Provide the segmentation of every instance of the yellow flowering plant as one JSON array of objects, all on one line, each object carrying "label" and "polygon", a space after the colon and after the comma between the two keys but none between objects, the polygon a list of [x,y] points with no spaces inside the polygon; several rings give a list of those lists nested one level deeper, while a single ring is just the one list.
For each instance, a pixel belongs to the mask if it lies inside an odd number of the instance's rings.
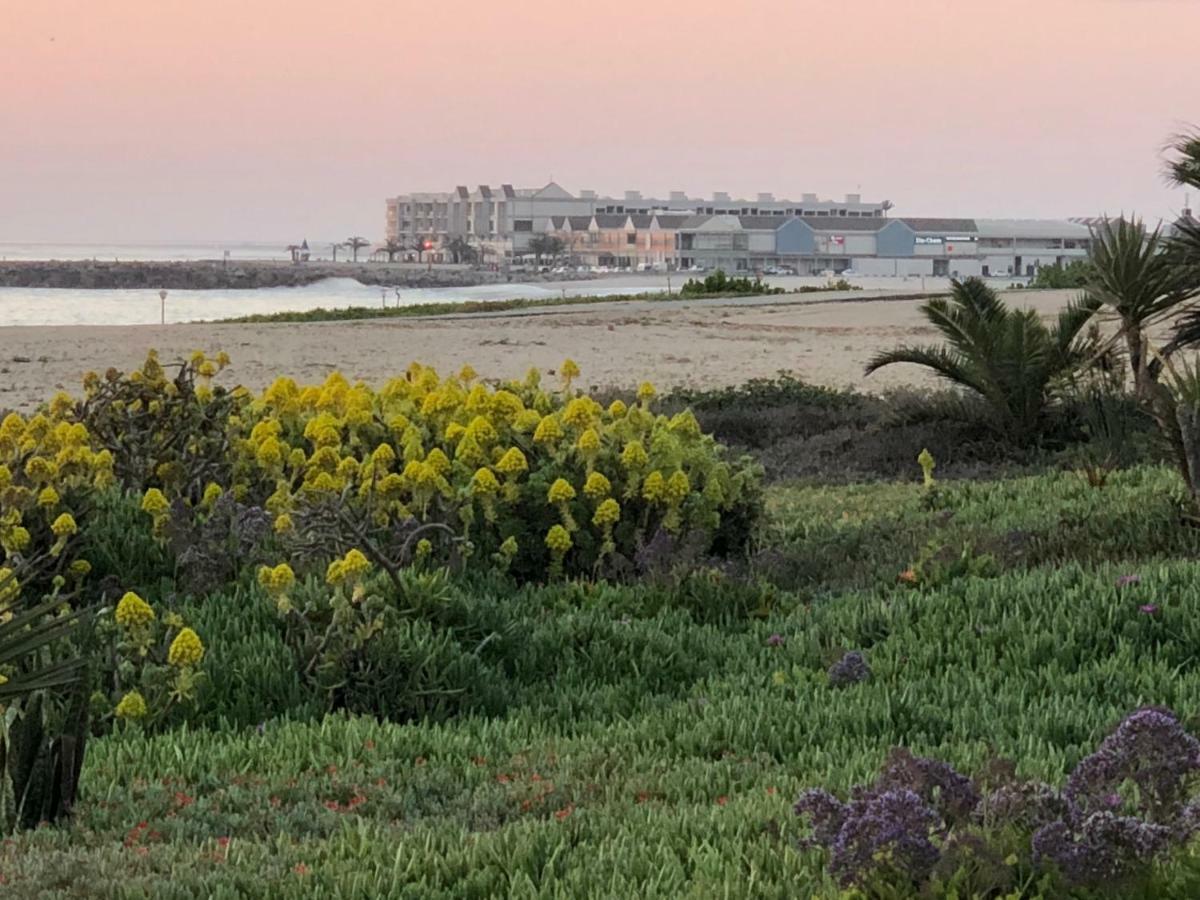
[{"label": "yellow flowering plant", "polygon": [[[444,376],[417,364],[377,389],[334,373],[321,385],[304,386],[281,378],[243,407],[230,429],[233,481],[225,489],[267,508],[276,519],[276,532],[289,556],[322,534],[330,560],[355,545],[384,570],[409,564],[413,554],[399,552],[412,527],[433,523],[447,528],[431,538],[431,558],[506,569],[522,579],[540,580],[552,572],[595,574],[620,557],[627,561],[661,529],[717,548],[734,549],[745,537],[759,504],[758,472],[747,462],[730,460],[688,411],[670,417],[654,413],[655,389],[644,383],[632,405],[617,401],[606,407],[569,387],[578,369],[564,364],[559,389],[544,390],[535,372],[521,381],[489,383],[459,375]],[[558,524],[567,532],[570,547],[529,538]],[[597,508],[610,497],[621,511],[614,519],[611,504],[597,520]]]},{"label": "yellow flowering plant", "polygon": [[196,703],[205,678],[201,667],[207,649],[199,634],[185,623],[179,614],[160,608],[134,591],[125,593],[112,608],[103,610],[97,619],[96,632],[103,646],[110,647],[116,665],[92,695],[91,709],[94,720],[101,723],[111,719],[137,724],[144,729],[163,727],[179,721]]}]

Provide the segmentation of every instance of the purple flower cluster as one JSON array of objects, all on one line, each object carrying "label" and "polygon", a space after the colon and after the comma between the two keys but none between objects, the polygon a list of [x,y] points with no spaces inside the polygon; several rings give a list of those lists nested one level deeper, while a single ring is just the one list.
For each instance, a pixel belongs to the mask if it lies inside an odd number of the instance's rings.
[{"label": "purple flower cluster", "polygon": [[1200,768],[1200,741],[1188,734],[1172,712],[1156,708],[1142,708],[1127,716],[1094,753],[1082,760],[1069,777],[1064,794],[1077,817],[1114,806],[1108,801],[1127,781],[1136,786],[1142,814],[1154,822],[1169,822],[1177,820],[1187,799],[1186,790],[1190,779]]},{"label": "purple flower cluster", "polygon": [[882,879],[898,887],[925,886],[966,871],[984,893],[995,893],[1012,873],[1005,860],[1013,831],[1031,836],[1032,864],[1056,872],[1070,887],[1130,886],[1156,858],[1200,833],[1200,800],[1187,796],[1200,768],[1200,741],[1188,734],[1170,710],[1146,707],[1131,714],[1071,774],[1062,793],[1043,783],[1019,781],[1011,767],[998,772],[999,780],[988,779],[990,790],[983,795],[973,781],[944,763],[894,749],[873,783],[855,787],[846,803],[822,788],[804,791],[794,811],[806,820],[811,834],[802,846],[826,848],[831,871],[842,884],[860,886]]},{"label": "purple flower cluster", "polygon": [[998,828],[1013,827],[1028,831],[1034,830],[1068,815],[1068,805],[1059,791],[1044,783],[1012,781],[998,787],[983,797],[974,812],[974,820],[986,828]]},{"label": "purple flower cluster", "polygon": [[944,762],[914,755],[904,748],[893,748],[875,782],[874,791],[905,788],[914,792],[934,808],[947,824],[952,824],[965,821],[972,814],[979,802],[981,796],[972,781]]},{"label": "purple flower cluster", "polygon": [[827,791],[816,789],[803,792],[795,806],[796,814],[808,818],[812,836],[801,846],[821,846],[830,851],[830,869],[844,885],[861,883],[882,870],[914,883],[924,880],[938,861],[940,854],[932,839],[940,825],[937,814],[915,792],[903,789],[887,790],[881,792],[863,791],[848,804],[844,804]]},{"label": "purple flower cluster", "polygon": [[871,670],[862,653],[858,651],[849,651],[830,667],[827,673],[830,684],[836,687],[842,687],[868,679],[871,675]]},{"label": "purple flower cluster", "polygon": [[1172,829],[1129,816],[1121,816],[1109,811],[1091,813],[1079,822],[1059,820],[1041,828],[1033,835],[1032,846],[1035,860],[1045,860],[1053,863],[1067,880],[1076,886],[1100,886],[1117,884],[1135,875],[1168,847],[1173,834]]}]

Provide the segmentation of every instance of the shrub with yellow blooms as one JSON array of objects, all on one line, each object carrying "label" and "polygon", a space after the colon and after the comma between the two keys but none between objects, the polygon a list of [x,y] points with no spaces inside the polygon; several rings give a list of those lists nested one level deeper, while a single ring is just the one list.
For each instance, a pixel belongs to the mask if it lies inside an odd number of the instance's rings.
[{"label": "shrub with yellow blooms", "polygon": [[[709,548],[732,549],[745,538],[760,503],[757,468],[744,461],[730,460],[688,411],[669,417],[653,412],[654,388],[643,383],[633,404],[617,401],[605,407],[570,386],[580,373],[569,361],[560,368],[559,386],[546,391],[536,371],[520,381],[487,384],[471,372],[446,377],[417,364],[377,389],[334,373],[321,385],[303,386],[283,377],[243,406],[229,428],[234,481],[224,488],[271,511],[281,543],[310,544],[312,511],[336,506],[351,526],[330,544],[329,560],[357,545],[375,561],[404,565],[397,523],[444,523],[455,536],[454,555],[472,565],[503,567],[524,579],[539,580],[552,573],[595,574],[627,561],[661,529]],[[447,560],[452,542],[431,534],[432,557]],[[569,540],[542,541],[557,524]]]}]

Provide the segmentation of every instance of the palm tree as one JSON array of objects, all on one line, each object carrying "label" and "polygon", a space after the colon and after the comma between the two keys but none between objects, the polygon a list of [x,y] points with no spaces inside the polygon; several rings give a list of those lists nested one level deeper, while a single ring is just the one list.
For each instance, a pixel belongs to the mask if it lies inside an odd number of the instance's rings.
[{"label": "palm tree", "polygon": [[354,236],[347,239],[345,246],[351,249],[353,256],[353,261],[357,263],[357,254],[360,249],[369,246],[370,242],[360,236]]},{"label": "palm tree", "polygon": [[347,244],[336,242],[331,244],[332,261],[336,263],[338,251],[345,248]]},{"label": "palm tree", "polygon": [[999,428],[1018,439],[1030,439],[1038,433],[1056,381],[1084,363],[1088,356],[1079,335],[1100,304],[1093,299],[1072,303],[1060,313],[1056,324],[1049,329],[1033,310],[1011,310],[981,279],[973,278],[952,282],[951,298],[933,298],[922,305],[921,312],[946,339],[943,346],[905,346],[876,355],[866,366],[866,375],[890,364],[909,363],[927,367],[941,377],[981,396],[994,410]]},{"label": "palm tree", "polygon": [[450,240],[446,245],[445,249],[450,255],[455,264],[474,262],[477,254],[475,248],[471,246],[465,237],[458,235]]},{"label": "palm tree", "polygon": [[[1200,219],[1192,217],[1189,209],[1175,224],[1174,233],[1168,243],[1168,248],[1174,262],[1179,268],[1183,286],[1193,295],[1200,294]],[[1170,149],[1175,155],[1167,164],[1167,177],[1178,186],[1200,189],[1200,131],[1187,135],[1180,135],[1171,142]],[[1178,318],[1175,335],[1168,349],[1200,347],[1200,310],[1190,310]]]},{"label": "palm tree", "polygon": [[395,257],[405,249],[402,241],[397,238],[388,238],[381,249],[387,255],[389,264],[395,261]]},{"label": "palm tree", "polygon": [[1159,228],[1149,230],[1139,219],[1106,220],[1093,231],[1091,257],[1094,269],[1085,288],[1088,296],[1113,312],[1120,320],[1118,339],[1124,338],[1137,396],[1143,400],[1149,399],[1162,367],[1162,359],[1151,352],[1148,342],[1148,330],[1176,308],[1186,297],[1179,268],[1165,251],[1167,246]]},{"label": "palm tree", "polygon": [[419,264],[423,259],[423,253],[432,246],[432,239],[421,236],[415,236],[411,238],[411,247],[417,254],[417,260]]}]

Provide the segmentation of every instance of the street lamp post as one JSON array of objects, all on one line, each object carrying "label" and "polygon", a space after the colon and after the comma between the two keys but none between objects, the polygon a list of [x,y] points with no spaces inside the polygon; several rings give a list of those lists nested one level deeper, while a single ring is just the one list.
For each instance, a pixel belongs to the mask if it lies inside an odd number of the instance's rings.
[{"label": "street lamp post", "polygon": [[165,289],[159,290],[160,304],[160,314],[161,324],[165,325],[165,301],[168,293]]}]

